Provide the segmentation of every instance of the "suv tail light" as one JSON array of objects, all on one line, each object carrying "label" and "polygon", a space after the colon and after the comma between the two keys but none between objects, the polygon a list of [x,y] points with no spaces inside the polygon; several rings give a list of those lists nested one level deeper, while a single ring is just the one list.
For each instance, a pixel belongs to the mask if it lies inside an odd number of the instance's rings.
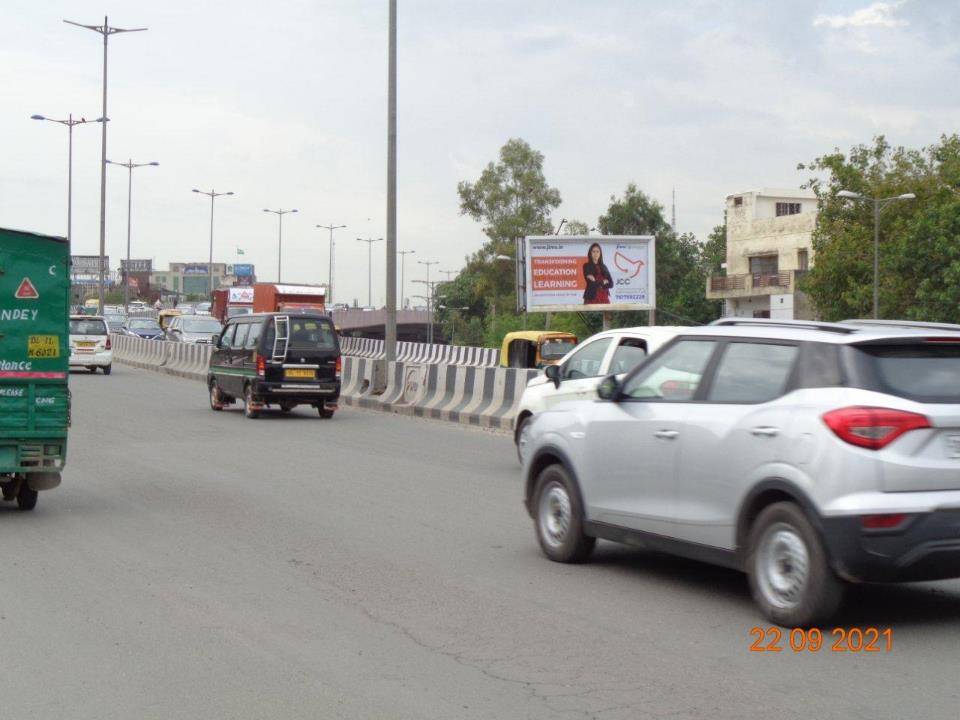
[{"label": "suv tail light", "polygon": [[342,357],[338,355],[336,359],[335,368],[335,375],[338,380],[341,376],[342,370]]},{"label": "suv tail light", "polygon": [[261,377],[265,377],[265,360],[264,356],[258,354],[256,358],[256,363],[257,375]]},{"label": "suv tail light", "polygon": [[903,513],[894,513],[892,514],[878,514],[861,516],[861,520],[862,528],[866,530],[889,530],[897,528],[902,525],[909,516]]},{"label": "suv tail light", "polygon": [[106,350],[110,350],[112,349],[112,345],[110,336],[108,335],[106,339],[105,348]]},{"label": "suv tail light", "polygon": [[835,410],[824,414],[822,419],[839,438],[851,444],[873,450],[878,450],[884,448],[906,432],[917,429],[930,428],[931,424],[925,416],[911,412],[875,407],[854,406]]}]

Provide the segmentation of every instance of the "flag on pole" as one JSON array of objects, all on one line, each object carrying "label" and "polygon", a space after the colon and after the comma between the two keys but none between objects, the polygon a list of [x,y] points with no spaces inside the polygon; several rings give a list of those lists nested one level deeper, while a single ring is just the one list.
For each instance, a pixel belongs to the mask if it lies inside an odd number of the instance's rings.
[{"label": "flag on pole", "polygon": [[237,248],[236,251],[236,253],[238,256],[243,255],[245,254],[243,250],[239,248]]}]

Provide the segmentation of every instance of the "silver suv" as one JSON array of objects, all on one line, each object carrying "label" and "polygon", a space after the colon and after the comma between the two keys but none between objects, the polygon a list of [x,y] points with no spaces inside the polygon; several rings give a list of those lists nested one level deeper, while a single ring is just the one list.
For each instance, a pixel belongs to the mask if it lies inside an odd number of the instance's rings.
[{"label": "silver suv", "polygon": [[753,597],[767,618],[784,626],[806,626],[826,619],[840,606],[845,582],[908,581],[960,577],[960,332],[879,324],[868,325],[726,320],[709,327],[688,329],[620,381],[608,376],[597,389],[599,399],[579,401],[539,414],[532,424],[524,467],[525,502],[544,553],[555,562],[577,562],[588,558],[598,538],[639,545],[743,570],[748,574]]}]

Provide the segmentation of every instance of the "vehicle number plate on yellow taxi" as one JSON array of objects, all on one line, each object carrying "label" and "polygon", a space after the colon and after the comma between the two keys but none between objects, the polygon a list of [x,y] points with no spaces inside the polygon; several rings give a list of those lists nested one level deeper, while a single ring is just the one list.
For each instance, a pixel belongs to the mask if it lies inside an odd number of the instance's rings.
[{"label": "vehicle number plate on yellow taxi", "polygon": [[284,374],[286,378],[311,379],[314,378],[315,373],[313,369],[286,369]]},{"label": "vehicle number plate on yellow taxi", "polygon": [[60,350],[59,337],[56,335],[30,335],[28,338],[28,357],[33,358],[60,358]]}]

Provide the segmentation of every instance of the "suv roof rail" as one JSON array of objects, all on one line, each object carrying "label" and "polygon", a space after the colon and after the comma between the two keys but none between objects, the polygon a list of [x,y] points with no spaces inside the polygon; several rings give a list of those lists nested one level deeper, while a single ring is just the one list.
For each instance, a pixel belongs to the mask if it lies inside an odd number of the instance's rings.
[{"label": "suv roof rail", "polygon": [[784,320],[764,318],[722,318],[709,323],[713,326],[729,326],[744,325],[806,329],[811,329],[843,334],[849,334],[857,332],[857,327],[835,323],[801,320]]},{"label": "suv roof rail", "polygon": [[842,324],[860,326],[892,327],[922,329],[956,331],[960,331],[960,324],[905,320],[871,319],[848,319],[839,322]]}]

